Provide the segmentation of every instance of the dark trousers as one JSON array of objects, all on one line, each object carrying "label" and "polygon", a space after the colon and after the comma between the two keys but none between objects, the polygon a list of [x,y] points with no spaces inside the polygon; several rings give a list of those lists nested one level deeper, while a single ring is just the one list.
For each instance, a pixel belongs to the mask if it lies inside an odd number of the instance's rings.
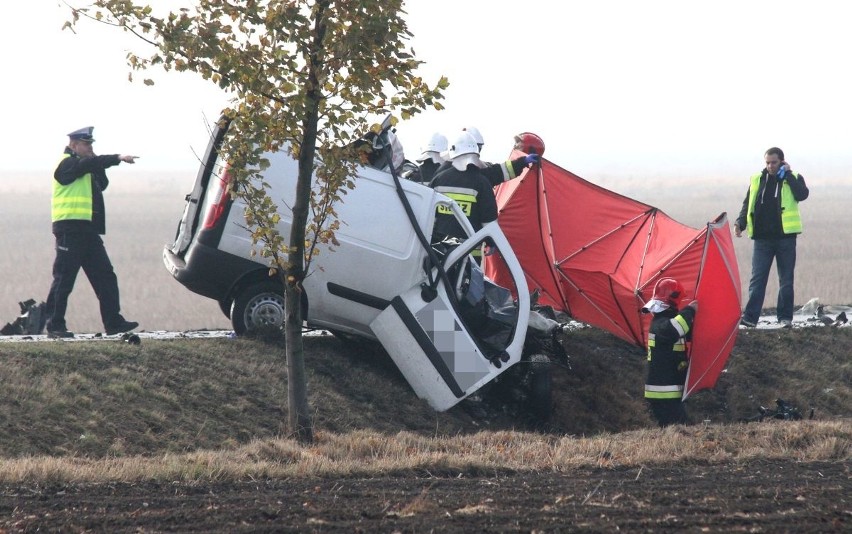
[{"label": "dark trousers", "polygon": [[45,312],[47,319],[47,329],[51,331],[66,330],[65,317],[68,299],[73,289],[78,272],[82,267],[99,301],[101,317],[105,328],[121,323],[123,319],[120,314],[119,293],[117,278],[100,235],[88,232],[73,233],[56,233],[56,256],[53,266],[53,279],[46,303]]},{"label": "dark trousers", "polygon": [[655,419],[661,427],[677,424],[687,424],[687,417],[684,405],[681,399],[648,399],[652,414]]},{"label": "dark trousers", "polygon": [[761,314],[764,301],[766,287],[773,261],[776,263],[779,282],[779,287],[776,316],[778,320],[792,320],[794,308],[794,274],[796,259],[796,238],[781,238],[777,239],[755,239],[748,301],[744,309],[743,318],[756,324]]}]

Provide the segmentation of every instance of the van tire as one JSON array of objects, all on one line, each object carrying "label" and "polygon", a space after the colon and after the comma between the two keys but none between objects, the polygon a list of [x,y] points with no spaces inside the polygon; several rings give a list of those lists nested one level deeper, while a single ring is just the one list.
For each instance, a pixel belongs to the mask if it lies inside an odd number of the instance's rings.
[{"label": "van tire", "polygon": [[269,281],[265,281],[248,286],[239,293],[233,301],[230,315],[231,321],[235,334],[239,336],[252,331],[268,328],[280,329],[284,326],[285,310],[285,299],[282,284]]}]

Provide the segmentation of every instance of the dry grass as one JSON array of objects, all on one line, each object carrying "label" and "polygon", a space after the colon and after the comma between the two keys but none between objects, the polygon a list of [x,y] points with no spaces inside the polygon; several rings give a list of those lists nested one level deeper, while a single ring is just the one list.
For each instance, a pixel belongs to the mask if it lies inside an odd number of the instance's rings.
[{"label": "dry grass", "polygon": [[305,448],[291,440],[281,439],[257,441],[233,450],[196,452],[156,457],[138,456],[95,460],[83,458],[31,457],[3,461],[0,465],[0,482],[12,484],[36,481],[63,483],[134,482],[148,480],[195,482],[300,477],[374,476],[405,473],[464,474],[506,472],[564,471],[586,467],[615,468],[679,464],[739,462],[760,458],[800,461],[847,461],[852,459],[852,425],[849,421],[809,422],[673,427],[663,430],[643,430],[580,439],[508,431],[439,438],[404,432],[389,436],[370,431],[358,431],[342,435],[318,432],[315,444]]},{"label": "dry grass", "polygon": [[[112,182],[107,194],[107,233],[105,241],[119,278],[124,313],[128,318],[139,321],[145,330],[182,330],[231,327],[215,302],[191,293],[171,278],[161,262],[163,245],[172,241],[184,204],[184,196],[191,188],[195,175],[167,176],[138,176],[120,168],[112,173]],[[6,194],[0,195],[0,222],[5,230],[0,236],[0,268],[5,274],[0,285],[0,323],[13,320],[20,313],[16,302],[30,298],[45,299],[51,279],[51,267],[54,255],[49,216],[49,184],[44,176],[32,176],[4,184]],[[852,241],[842,226],[847,217],[848,199],[852,197],[852,186],[847,184],[829,185],[810,179],[811,196],[802,206],[805,230],[799,241],[796,292],[795,302],[800,306],[815,296],[828,304],[852,304],[852,275],[847,262],[852,255]],[[602,186],[658,207],[685,224],[699,227],[723,211],[733,218],[738,213],[746,187],[744,182],[730,179],[722,182],[681,183],[675,188],[656,182],[625,182],[617,180],[599,180]],[[95,295],[82,273],[69,303],[69,328],[83,332],[102,331]],[[745,297],[750,274],[751,241],[743,238],[734,240]],[[774,307],[778,284],[773,273],[768,287],[765,307]]]}]

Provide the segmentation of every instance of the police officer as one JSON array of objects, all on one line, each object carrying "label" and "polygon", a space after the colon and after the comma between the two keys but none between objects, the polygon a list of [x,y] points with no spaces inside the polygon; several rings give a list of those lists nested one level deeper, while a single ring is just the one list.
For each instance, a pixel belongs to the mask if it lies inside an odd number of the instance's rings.
[{"label": "police officer", "polygon": [[691,331],[698,305],[697,301],[693,301],[679,311],[677,306],[685,297],[684,287],[674,278],[662,278],[657,282],[652,299],[642,308],[642,312],[653,314],[648,336],[648,348],[647,357],[649,364],[645,390],[645,397],[649,404],[653,415],[661,427],[676,424],[687,424],[687,417],[682,400],[688,365],[686,343],[691,337]]},{"label": "police officer", "polygon": [[128,321],[120,314],[119,293],[117,278],[100,235],[105,234],[105,208],[103,194],[109,183],[104,169],[123,162],[133,164],[137,157],[128,155],[94,155],[93,146],[92,126],[70,132],[68,144],[54,174],[52,201],[52,228],[56,244],[56,256],[53,267],[53,278],[45,308],[47,333],[50,337],[69,338],[75,335],[67,329],[65,318],[68,298],[73,289],[76,278],[81,266],[99,299],[101,317],[107,334],[112,335],[130,331],[138,326],[138,322]]}]

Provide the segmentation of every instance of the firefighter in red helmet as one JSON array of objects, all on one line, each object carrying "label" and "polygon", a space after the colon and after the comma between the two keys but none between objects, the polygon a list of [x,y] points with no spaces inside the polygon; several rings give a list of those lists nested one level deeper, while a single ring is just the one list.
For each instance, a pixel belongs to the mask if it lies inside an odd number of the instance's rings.
[{"label": "firefighter in red helmet", "polygon": [[699,303],[695,300],[679,310],[680,303],[685,301],[686,293],[681,283],[672,278],[662,278],[656,284],[652,298],[642,307],[642,312],[653,314],[648,336],[647,348],[648,372],[645,388],[645,397],[649,404],[653,415],[661,427],[676,424],[687,424],[687,417],[682,400],[688,365],[686,342],[691,339],[692,327]]},{"label": "firefighter in red helmet", "polygon": [[528,154],[536,154],[542,157],[545,149],[544,141],[536,134],[528,132],[523,132],[515,136],[514,140],[515,142],[514,148]]}]

